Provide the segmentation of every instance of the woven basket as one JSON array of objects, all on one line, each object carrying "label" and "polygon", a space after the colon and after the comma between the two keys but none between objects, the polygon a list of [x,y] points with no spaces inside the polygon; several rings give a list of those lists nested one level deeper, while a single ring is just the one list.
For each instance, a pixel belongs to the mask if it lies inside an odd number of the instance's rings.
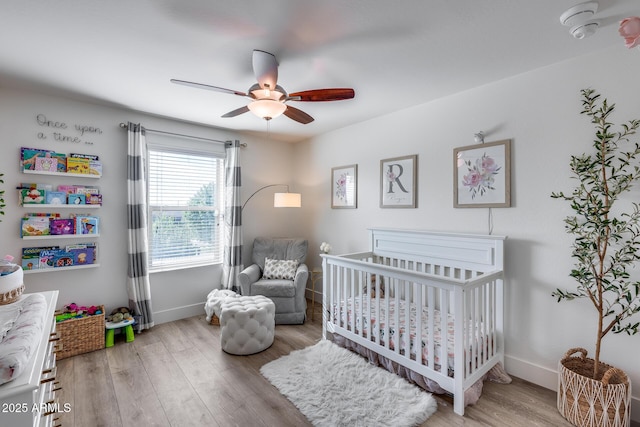
[{"label": "woven basket", "polygon": [[[605,372],[601,380],[592,379],[595,360],[587,357],[587,351],[582,348],[574,348],[567,352],[559,364],[559,380],[557,402],[558,409],[562,416],[574,425],[582,427],[591,427],[630,426],[630,414],[631,386],[627,376],[622,370],[600,362],[600,372]],[[582,353],[578,356],[573,355],[577,353]]]},{"label": "woven basket", "polygon": [[100,314],[81,318],[66,320],[56,324],[56,329],[59,337],[60,337],[58,350],[56,352],[56,359],[59,360],[73,356],[105,348],[105,325],[104,306],[98,306],[102,313]]},{"label": "woven basket", "polygon": [[25,288],[23,281],[23,272],[22,267],[16,266],[14,271],[6,275],[0,276],[0,305],[10,304],[16,301],[21,295],[24,292]]},{"label": "woven basket", "polygon": [[214,314],[213,314],[210,321],[210,324],[216,326],[220,326],[220,319]]}]

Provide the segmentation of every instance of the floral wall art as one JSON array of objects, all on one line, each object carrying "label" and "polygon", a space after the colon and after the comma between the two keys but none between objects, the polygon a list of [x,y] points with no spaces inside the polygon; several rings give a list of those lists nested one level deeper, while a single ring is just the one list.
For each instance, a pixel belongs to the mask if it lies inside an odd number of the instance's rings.
[{"label": "floral wall art", "polygon": [[460,208],[465,207],[510,207],[511,203],[510,190],[510,139],[494,142],[474,145],[454,149],[454,207]]},{"label": "floral wall art", "polygon": [[357,164],[331,168],[331,207],[335,209],[346,208],[357,208]]}]

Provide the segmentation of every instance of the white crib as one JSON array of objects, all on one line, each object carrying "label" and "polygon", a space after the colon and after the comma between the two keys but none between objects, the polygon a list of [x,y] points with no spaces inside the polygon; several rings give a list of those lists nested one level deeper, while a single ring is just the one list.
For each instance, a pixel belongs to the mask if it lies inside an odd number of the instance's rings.
[{"label": "white crib", "polygon": [[[375,228],[370,230],[370,251],[339,256],[323,255],[323,338],[327,339],[327,333],[337,334],[437,383],[440,387],[453,395],[455,413],[464,415],[464,392],[504,358],[503,325],[503,245],[506,237],[500,236],[444,233],[424,231]],[[420,349],[420,357],[416,356],[416,349]]]}]

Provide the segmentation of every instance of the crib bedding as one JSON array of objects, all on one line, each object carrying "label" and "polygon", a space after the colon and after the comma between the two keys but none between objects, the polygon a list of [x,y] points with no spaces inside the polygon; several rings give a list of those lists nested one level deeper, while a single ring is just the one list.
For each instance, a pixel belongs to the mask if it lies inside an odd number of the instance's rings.
[{"label": "crib bedding", "polygon": [[[451,395],[448,391],[442,388],[436,381],[409,369],[396,362],[378,354],[374,351],[342,336],[338,335],[333,335],[330,339],[338,345],[357,353],[368,360],[369,363],[384,369],[399,376],[431,393]],[[484,382],[485,380],[500,384],[509,384],[512,380],[505,370],[502,364],[498,363],[485,375],[464,391],[464,406],[476,404],[482,393]]]},{"label": "crib bedding", "polygon": [[40,294],[22,295],[20,300],[0,307],[0,385],[13,380],[21,374],[38,347],[46,319],[47,305],[45,298]]},{"label": "crib bedding", "polygon": [[[416,332],[417,307],[414,303],[408,304],[403,300],[398,300],[397,306],[395,298],[389,298],[388,304],[389,310],[387,315],[387,304],[384,298],[380,298],[379,303],[380,315],[376,319],[377,299],[361,298],[348,299],[346,306],[344,301],[341,302],[341,319],[343,324],[350,329],[354,311],[353,307],[355,303],[355,334],[360,334],[359,325],[363,324],[363,336],[384,345],[385,333],[388,323],[389,335],[389,348],[395,351],[395,335],[399,330],[399,342],[401,354],[404,354],[407,338],[410,339],[410,357],[416,361],[415,341]],[[442,316],[439,310],[433,309],[433,330],[435,346],[434,360],[435,370],[439,370],[440,364],[442,333]],[[447,316],[447,364],[449,376],[453,376],[454,358],[454,317],[450,312]],[[430,347],[427,336],[421,336],[421,352],[423,364],[428,365]],[[426,335],[429,323],[429,308],[425,306],[421,308],[422,334]],[[408,338],[406,331],[406,326],[403,326],[406,316],[407,305],[409,305],[410,328]],[[475,331],[482,331],[483,327],[481,322],[476,325]],[[334,308],[334,319],[337,319],[337,304]],[[396,325],[396,311],[398,311],[399,329]],[[483,336],[479,334],[478,342],[484,341]],[[370,335],[370,330],[373,330],[373,336]]]},{"label": "crib bedding", "polygon": [[[362,311],[360,298],[355,298],[355,333],[359,335],[360,318],[362,318],[363,332],[363,337],[370,337],[369,331],[374,330],[372,339],[384,346],[384,335],[387,321],[389,325],[389,348],[394,351],[395,345],[393,338],[397,329],[395,322],[395,314],[397,310],[400,325],[405,321],[406,306],[409,305],[410,327],[409,331],[411,359],[415,360],[415,345],[417,309],[415,304],[407,304],[404,300],[400,300],[396,311],[396,301],[391,297],[389,301],[388,316],[384,297],[380,299],[380,322],[375,316],[373,310],[378,306],[375,299],[363,298]],[[411,370],[378,354],[374,351],[339,335],[334,335],[331,339],[337,344],[361,355],[374,365],[381,367],[409,381],[430,392],[438,394],[450,394],[435,381]],[[481,396],[484,380],[489,380],[497,383],[506,384],[510,383],[511,379],[504,369],[501,363],[497,363],[484,377],[477,381],[464,392],[464,398],[465,406],[475,404]],[[439,371],[442,336],[442,317],[440,311],[433,309],[434,320],[433,324],[435,340],[434,369]],[[448,375],[453,377],[454,345],[454,317],[450,312],[447,316],[447,345]],[[341,318],[343,327],[351,328],[351,321],[354,315],[354,299],[349,299],[346,305],[342,300],[341,307]],[[428,307],[422,307],[422,332],[426,331],[429,323],[429,312]],[[427,366],[429,346],[424,336],[421,341],[423,363]],[[404,350],[406,341],[406,328],[401,326],[399,340],[400,348]],[[333,312],[333,318],[338,319],[338,307],[336,303]],[[482,322],[479,322],[476,329],[482,331]],[[481,334],[478,341],[484,340]]]}]

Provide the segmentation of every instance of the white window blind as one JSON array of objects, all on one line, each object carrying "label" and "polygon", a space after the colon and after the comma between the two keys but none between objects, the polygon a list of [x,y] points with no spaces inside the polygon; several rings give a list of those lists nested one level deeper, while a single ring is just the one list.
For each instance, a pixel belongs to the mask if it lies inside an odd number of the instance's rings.
[{"label": "white window blind", "polygon": [[148,152],[148,180],[150,271],[165,270],[220,263],[222,256],[222,233],[220,217],[222,210],[223,175],[224,163],[222,158],[210,152],[178,149],[150,145]]}]

